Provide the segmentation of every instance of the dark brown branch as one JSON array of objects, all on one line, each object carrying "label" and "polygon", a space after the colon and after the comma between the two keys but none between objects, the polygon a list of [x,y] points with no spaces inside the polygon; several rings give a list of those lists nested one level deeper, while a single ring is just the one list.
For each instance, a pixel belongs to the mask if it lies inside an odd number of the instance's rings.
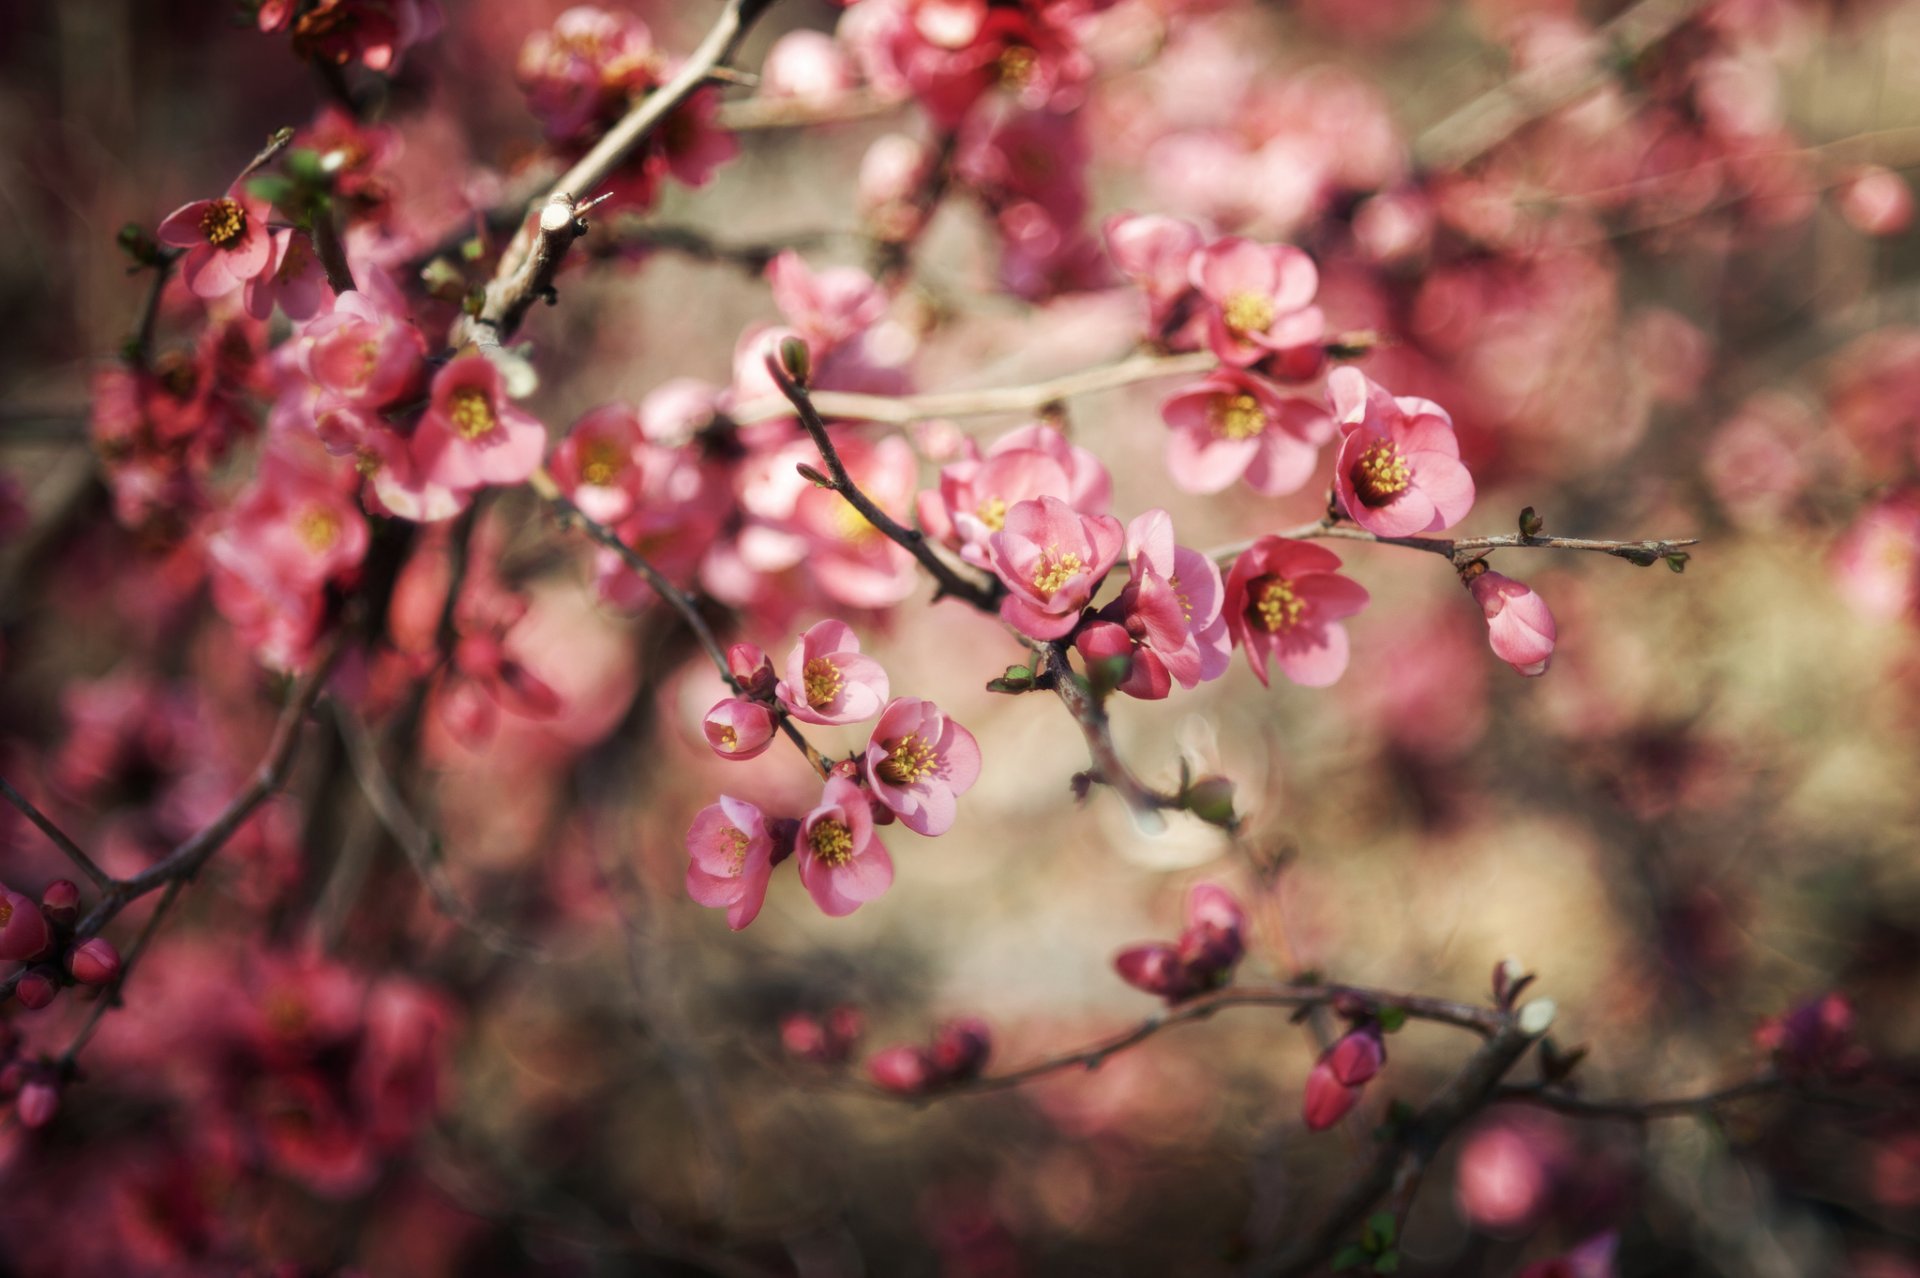
[{"label": "dark brown branch", "polygon": [[1053,690],[1081,730],[1088,746],[1094,778],[1116,791],[1141,820],[1161,810],[1177,810],[1185,806],[1179,796],[1161,792],[1139,780],[1120,757],[1103,703],[1072,671],[1064,643],[1047,643],[1041,648],[1046,660],[1040,682]]},{"label": "dark brown branch", "polygon": [[59,1065],[62,1075],[71,1076],[78,1058],[108,1011],[121,1005],[121,995],[133,969],[184,888],[185,879],[176,879],[167,886],[133,944],[128,950],[115,977],[99,994],[86,1020],[60,1057]]},{"label": "dark brown branch", "polygon": [[111,876],[105,873],[79,845],[61,830],[22,794],[0,776],[0,797],[4,797],[56,845],[81,872],[98,888],[105,890],[112,882]]},{"label": "dark brown branch", "polygon": [[831,482],[828,486],[854,507],[873,527],[912,555],[935,578],[938,588],[935,598],[952,595],[987,613],[997,613],[999,593],[993,586],[970,580],[948,565],[929,545],[920,531],[902,526],[873,502],[851,479],[807,390],[786,371],[777,353],[767,356],[766,368],[793,407],[828,468]]}]

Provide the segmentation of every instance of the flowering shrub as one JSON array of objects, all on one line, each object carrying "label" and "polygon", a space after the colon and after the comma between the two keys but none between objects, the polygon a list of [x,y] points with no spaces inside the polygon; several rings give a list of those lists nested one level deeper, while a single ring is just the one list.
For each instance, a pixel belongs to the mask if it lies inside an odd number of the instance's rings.
[{"label": "flowering shrub", "polygon": [[[1915,1201],[1911,731],[1920,595],[1920,334],[1888,321],[1914,267],[1898,76],[1847,136],[1800,98],[1804,67],[1858,71],[1917,32],[1909,10],[1800,0],[1592,6],[1211,0],[872,0],[444,6],[429,0],[241,0],[237,24],[163,5],[9,16],[4,118],[59,117],[17,164],[34,182],[1,284],[21,323],[1,384],[0,450],[0,1269],[34,1274],[1108,1272],[1915,1272],[1882,1216]],[[1646,1139],[1649,1123],[1712,1118],[1712,1150]],[[116,354],[95,313],[116,298],[133,323]]]}]

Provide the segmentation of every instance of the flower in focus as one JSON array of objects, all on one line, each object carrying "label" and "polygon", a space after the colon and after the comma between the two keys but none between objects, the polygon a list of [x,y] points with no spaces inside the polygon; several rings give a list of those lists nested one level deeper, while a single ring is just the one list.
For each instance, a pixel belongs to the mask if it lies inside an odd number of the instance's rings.
[{"label": "flower in focus", "polygon": [[1311,304],[1319,284],[1317,267],[1305,253],[1289,244],[1267,245],[1228,236],[1209,244],[1192,257],[1191,282],[1206,304],[1209,348],[1226,364],[1242,368],[1276,359],[1290,375],[1317,373],[1325,322],[1321,310]]},{"label": "flower in focus", "polygon": [[832,725],[860,722],[879,712],[889,696],[888,676],[876,660],[861,654],[858,638],[847,623],[826,619],[809,628],[787,657],[786,678],[776,686],[776,695],[795,717],[809,723]]},{"label": "flower in focus", "polygon": [[772,871],[773,844],[763,814],[755,805],[724,795],[696,815],[687,835],[687,849],[691,859],[686,874],[687,895],[703,906],[726,908],[729,928],[738,931],[751,923],[762,907]]},{"label": "flower in focus", "polygon": [[1347,516],[1377,536],[1401,536],[1444,529],[1462,520],[1474,504],[1474,482],[1461,460],[1450,416],[1432,401],[1409,397],[1396,398],[1352,367],[1341,367],[1328,376],[1328,393],[1343,434],[1335,465],[1335,490]]},{"label": "flower in focus", "polygon": [[447,363],[434,375],[429,406],[412,439],[411,452],[426,481],[455,489],[475,489],[489,484],[508,485],[524,482],[539,466],[546,448],[546,432],[540,422],[511,404],[498,366],[482,355],[470,352]]},{"label": "flower in focus", "polygon": [[209,301],[226,296],[277,265],[269,226],[270,206],[236,189],[219,198],[193,202],[173,212],[158,226],[156,234],[160,242],[186,251],[179,268],[191,292]]},{"label": "flower in focus", "polygon": [[708,711],[703,721],[703,732],[710,746],[721,757],[736,760],[753,759],[766,751],[775,733],[775,717],[765,704],[738,698],[728,698],[719,702]]},{"label": "flower in focus", "polygon": [[801,822],[795,845],[802,882],[824,913],[839,918],[885,893],[894,878],[891,858],[874,834],[871,802],[859,785],[837,775],[827,780],[820,803]]},{"label": "flower in focus", "polygon": [[1524,676],[1539,676],[1547,671],[1555,646],[1556,630],[1553,616],[1540,596],[1524,584],[1492,571],[1483,571],[1472,578],[1467,587],[1481,607],[1488,623],[1490,644],[1495,654]]},{"label": "flower in focus", "polygon": [[1169,474],[1184,492],[1217,493],[1243,477],[1251,488],[1265,496],[1279,496],[1300,490],[1314,474],[1320,447],[1335,434],[1331,418],[1321,406],[1309,400],[1280,395],[1270,383],[1241,369],[1222,368],[1163,402],[1161,415],[1173,432],[1168,441],[1166,463]]},{"label": "flower in focus", "polygon": [[1025,635],[1041,640],[1062,638],[1074,628],[1082,611],[1124,547],[1124,529],[1112,516],[1084,516],[1059,498],[1047,496],[1014,504],[1006,513],[1002,529],[992,534],[989,543],[991,568],[1009,591],[1001,606],[1001,618]]},{"label": "flower in focus", "polygon": [[905,697],[892,700],[882,713],[866,751],[864,765],[875,798],[898,816],[902,823],[922,836],[939,836],[951,828],[956,816],[957,796],[972,787],[979,775],[981,762],[978,744],[972,734],[940,711],[931,701]]},{"label": "flower in focus", "polygon": [[1226,622],[1235,642],[1245,650],[1250,665],[1263,684],[1268,682],[1268,665],[1273,661],[1292,682],[1313,688],[1333,684],[1344,671],[1349,658],[1349,639],[1340,621],[1364,609],[1369,597],[1364,587],[1337,573],[1342,561],[1330,551],[1308,543],[1270,536],[1259,539],[1235,561],[1227,580]]}]

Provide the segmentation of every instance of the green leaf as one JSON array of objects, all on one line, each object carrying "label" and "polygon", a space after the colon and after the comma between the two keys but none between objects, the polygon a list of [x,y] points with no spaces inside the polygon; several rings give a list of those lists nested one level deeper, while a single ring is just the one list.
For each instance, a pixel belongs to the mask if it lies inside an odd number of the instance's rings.
[{"label": "green leaf", "polygon": [[323,185],[328,177],[319,153],[309,148],[294,148],[286,153],[283,162],[287,173],[296,181],[312,186]]},{"label": "green leaf", "polygon": [[1332,1272],[1340,1272],[1359,1268],[1367,1261],[1367,1255],[1358,1244],[1349,1244],[1336,1253],[1331,1263]]},{"label": "green leaf", "polygon": [[250,178],[246,185],[247,192],[257,199],[279,206],[290,202],[296,194],[296,185],[289,178],[271,174]]},{"label": "green leaf", "polygon": [[1378,1274],[1390,1274],[1398,1271],[1400,1262],[1400,1254],[1395,1250],[1389,1250],[1384,1252],[1373,1261],[1373,1271]]},{"label": "green leaf", "polygon": [[470,262],[479,260],[485,253],[485,246],[482,240],[476,236],[462,242],[459,248],[460,253],[463,258]]},{"label": "green leaf", "polygon": [[1396,1032],[1405,1026],[1408,1019],[1408,1015],[1404,1008],[1396,1006],[1385,1006],[1380,1009],[1378,1019],[1383,1031],[1389,1033]]},{"label": "green leaf", "polygon": [[1397,1221],[1392,1212],[1382,1211],[1371,1215],[1367,1222],[1367,1232],[1380,1238],[1382,1246],[1389,1246],[1395,1241],[1397,1233]]},{"label": "green leaf", "polygon": [[1032,669],[1025,665],[1016,665],[1008,666],[1003,675],[988,682],[987,691],[1008,694],[1015,694],[1031,691],[1034,686],[1034,678]]},{"label": "green leaf", "polygon": [[1673,552],[1665,557],[1665,561],[1670,570],[1676,574],[1683,573],[1691,556],[1686,552]]}]

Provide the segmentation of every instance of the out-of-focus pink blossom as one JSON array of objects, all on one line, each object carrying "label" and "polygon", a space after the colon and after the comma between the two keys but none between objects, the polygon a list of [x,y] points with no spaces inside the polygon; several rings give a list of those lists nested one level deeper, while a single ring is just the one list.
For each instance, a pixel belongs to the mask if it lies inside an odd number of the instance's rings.
[{"label": "out-of-focus pink blossom", "polygon": [[934,158],[924,144],[904,134],[886,134],[875,140],[864,155],[856,181],[855,202],[863,221],[882,240],[897,242],[912,236],[924,216],[915,200]]},{"label": "out-of-focus pink blossom", "polygon": [[1352,367],[1341,367],[1328,376],[1328,392],[1343,435],[1335,465],[1335,489],[1345,513],[1364,528],[1382,537],[1443,530],[1465,518],[1476,496],[1473,481],[1459,457],[1459,448],[1450,416],[1432,401],[1409,397],[1396,398]]},{"label": "out-of-focus pink blossom", "polygon": [[777,685],[776,695],[795,717],[809,723],[842,724],[860,722],[878,713],[889,698],[889,685],[886,673],[876,660],[861,653],[858,637],[846,623],[829,618],[809,628],[790,652],[786,665],[786,678]]},{"label": "out-of-focus pink blossom", "polygon": [[1385,1046],[1379,1027],[1374,1023],[1355,1029],[1344,1035],[1327,1050],[1324,1058],[1333,1076],[1341,1083],[1355,1087],[1363,1085],[1372,1079],[1385,1064]]},{"label": "out-of-focus pink blossom", "polygon": [[1316,688],[1334,683],[1346,669],[1350,642],[1341,620],[1362,610],[1370,598],[1364,588],[1338,573],[1340,558],[1323,547],[1273,536],[1260,538],[1236,560],[1227,578],[1225,616],[1233,640],[1245,650],[1250,665],[1263,684],[1268,681],[1268,663],[1275,662],[1291,681]]},{"label": "out-of-focus pink blossom", "polygon": [[869,1075],[876,1085],[887,1091],[902,1095],[918,1095],[926,1091],[935,1072],[927,1052],[922,1048],[910,1045],[900,1045],[882,1050],[870,1058],[867,1065]]},{"label": "out-of-focus pink blossom", "polygon": [[686,842],[690,860],[686,876],[687,895],[703,906],[726,908],[729,928],[738,931],[751,923],[762,907],[772,871],[773,843],[763,814],[755,805],[724,795],[717,802],[699,811],[689,829]]},{"label": "out-of-focus pink blossom", "polygon": [[51,943],[51,930],[39,907],[26,895],[0,886],[0,961],[24,961],[38,957],[48,949]]},{"label": "out-of-focus pink blossom", "polygon": [[848,1059],[864,1027],[864,1018],[856,1007],[843,1005],[832,1009],[823,1016],[802,1012],[791,1013],[781,1019],[780,1036],[782,1048],[789,1056],[823,1065],[837,1065]]},{"label": "out-of-focus pink blossom", "polygon": [[191,292],[210,301],[227,296],[276,265],[272,236],[268,225],[270,206],[237,189],[220,198],[193,202],[171,213],[157,228],[157,238],[163,243],[186,251],[178,267]]},{"label": "out-of-focus pink blossom", "polygon": [[1839,190],[1839,206],[1841,213],[1852,226],[1866,234],[1885,237],[1899,234],[1913,224],[1914,198],[1911,188],[1900,174],[1880,166],[1865,166],[1856,172]]},{"label": "out-of-focus pink blossom", "polygon": [[1108,218],[1102,228],[1108,251],[1119,271],[1142,290],[1149,307],[1149,330],[1162,335],[1181,321],[1181,304],[1192,294],[1190,264],[1204,241],[1199,229],[1187,221],[1166,216],[1123,213]]},{"label": "out-of-focus pink blossom", "polygon": [[549,468],[557,484],[590,519],[615,525],[631,514],[640,497],[641,473],[637,452],[642,433],[638,416],[627,404],[607,404],[589,411],[576,421],[564,439],[554,448]]},{"label": "out-of-focus pink blossom", "polygon": [[836,775],[827,780],[820,803],[801,822],[795,845],[801,880],[821,910],[832,918],[850,914],[864,903],[878,898],[891,886],[894,870],[891,858],[874,833],[870,799],[858,784]]},{"label": "out-of-focus pink blossom", "polygon": [[1333,420],[1321,405],[1306,399],[1281,395],[1269,381],[1239,369],[1222,368],[1165,400],[1161,416],[1172,429],[1166,452],[1167,469],[1180,489],[1196,493],[1217,493],[1244,477],[1251,488],[1269,497],[1298,491],[1312,478],[1321,446],[1335,436]]},{"label": "out-of-focus pink blossom", "polygon": [[887,1048],[868,1059],[868,1073],[876,1084],[886,1090],[903,1095],[922,1095],[978,1078],[991,1055],[991,1028],[979,1018],[963,1017],[946,1022],[937,1029],[929,1047],[903,1045]]},{"label": "out-of-focus pink blossom", "polygon": [[243,302],[248,315],[260,320],[270,319],[276,304],[289,320],[299,323],[331,309],[334,299],[324,268],[307,233],[296,228],[272,232],[272,255],[267,268],[246,281]]},{"label": "out-of-focus pink blossom", "polygon": [[1540,596],[1524,584],[1492,571],[1483,571],[1470,581],[1468,587],[1475,600],[1481,607],[1488,623],[1490,644],[1495,654],[1524,676],[1540,676],[1548,669],[1555,646],[1556,630],[1553,616]]},{"label": "out-of-focus pink blossom", "polygon": [[329,396],[357,408],[373,410],[386,407],[415,390],[426,353],[425,338],[409,320],[400,296],[389,288],[377,288],[369,281],[366,290],[340,293],[329,312],[308,322],[300,331],[297,349],[302,370]]},{"label": "out-of-focus pink blossom", "polygon": [[855,86],[857,78],[854,68],[841,44],[823,32],[802,29],[788,32],[775,41],[761,62],[759,96],[765,98],[792,99],[817,108],[830,107],[843,99]]},{"label": "out-of-focus pink blossom", "polygon": [[1920,605],[1920,491],[1895,493],[1862,512],[1837,542],[1831,561],[1835,584],[1843,599],[1862,615],[1875,620],[1890,620],[1912,614]]},{"label": "out-of-focus pink blossom", "polygon": [[875,324],[886,313],[887,297],[865,270],[848,266],[828,267],[816,272],[792,249],[778,254],[767,267],[767,276],[774,300],[791,326],[807,343],[815,360],[822,360]]},{"label": "out-of-focus pink blossom", "polygon": [[41,910],[52,923],[68,926],[77,920],[80,901],[80,894],[77,885],[71,880],[61,879],[49,884],[43,892],[40,904]]},{"label": "out-of-focus pink blossom", "polygon": [[1124,543],[1124,529],[1112,516],[1084,516],[1059,498],[1045,496],[1017,503],[1007,510],[1003,527],[989,538],[990,567],[1009,590],[1001,605],[1001,618],[1034,639],[1057,639],[1071,632],[1097,586],[1118,558]]},{"label": "out-of-focus pink blossom", "polygon": [[16,1112],[22,1125],[29,1129],[38,1129],[50,1123],[57,1114],[60,1106],[60,1094],[56,1083],[42,1079],[36,1079],[23,1084],[15,1101]]},{"label": "out-of-focus pink blossom", "polygon": [[26,971],[19,979],[14,990],[15,999],[27,1010],[36,1011],[48,1006],[56,997],[59,987],[47,973],[38,969]]},{"label": "out-of-focus pink blossom", "polygon": [[541,422],[514,406],[506,394],[503,378],[495,363],[474,352],[452,360],[434,375],[428,409],[414,433],[411,450],[425,480],[456,489],[517,484],[527,479],[540,464],[548,441]]},{"label": "out-of-focus pink blossom", "polygon": [[721,757],[736,760],[756,758],[768,748],[776,731],[773,713],[762,703],[729,697],[719,702],[708,711],[703,721],[703,731],[710,746]]},{"label": "out-of-focus pink blossom", "polygon": [[977,781],[981,765],[979,746],[971,733],[939,710],[932,702],[910,697],[893,699],[882,712],[865,753],[864,767],[875,798],[898,816],[902,824],[924,836],[939,836],[951,828],[957,814],[957,798]]},{"label": "out-of-focus pink blossom", "polygon": [[1854,1035],[1854,1013],[1851,1003],[1842,995],[1830,993],[1798,1005],[1783,1015],[1766,1020],[1755,1032],[1755,1044],[1769,1053],[1782,1074],[1797,1080],[1821,1078],[1843,1080],[1856,1076],[1866,1068],[1869,1059],[1865,1048]]},{"label": "out-of-focus pink blossom", "polygon": [[438,33],[443,19],[437,0],[316,0],[295,18],[295,5],[281,0],[270,0],[259,7],[257,20],[260,31],[271,32],[291,27],[294,52],[301,58],[340,66],[356,59],[375,72],[397,72],[404,51]]}]

